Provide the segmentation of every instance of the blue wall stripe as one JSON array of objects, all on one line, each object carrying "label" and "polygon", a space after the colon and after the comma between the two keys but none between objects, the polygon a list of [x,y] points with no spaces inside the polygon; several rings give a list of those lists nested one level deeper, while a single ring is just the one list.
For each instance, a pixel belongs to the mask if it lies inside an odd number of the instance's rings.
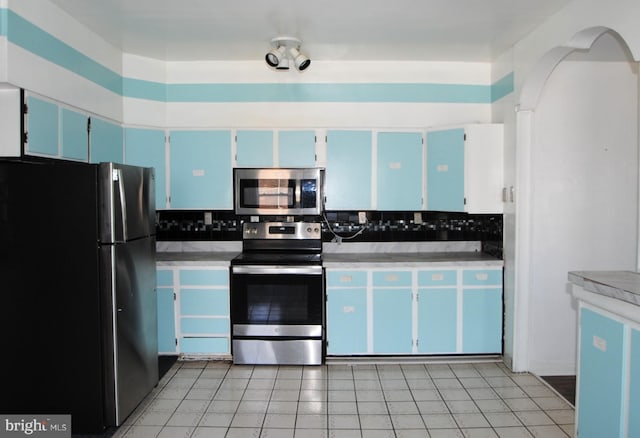
[{"label": "blue wall stripe", "polygon": [[486,85],[440,84],[417,83],[413,84],[387,83],[329,84],[309,83],[285,84],[262,83],[258,84],[167,84],[167,102],[174,102],[404,102],[463,103],[491,103],[491,87]]},{"label": "blue wall stripe", "polygon": [[124,77],[87,56],[8,9],[0,8],[0,36],[5,35],[9,41],[36,55],[85,78],[104,88],[122,96],[162,102],[209,102],[214,103],[237,102],[390,102],[417,103],[468,103],[489,104],[513,92],[513,72],[491,85],[412,83],[263,83],[202,83],[192,84],[172,83],[168,84]]},{"label": "blue wall stripe", "polygon": [[130,78],[123,78],[123,91],[122,95],[126,97],[137,98],[162,102],[167,102],[167,88],[166,84],[162,83]]},{"label": "blue wall stripe", "polygon": [[514,89],[514,73],[512,72],[500,79],[492,85],[491,90],[491,102],[494,102],[509,94],[513,93]]},{"label": "blue wall stripe", "polygon": [[117,94],[122,94],[122,77],[117,73],[107,68],[48,33],[39,28],[13,12],[9,10],[7,35],[9,41],[40,57],[58,65],[91,81]]}]

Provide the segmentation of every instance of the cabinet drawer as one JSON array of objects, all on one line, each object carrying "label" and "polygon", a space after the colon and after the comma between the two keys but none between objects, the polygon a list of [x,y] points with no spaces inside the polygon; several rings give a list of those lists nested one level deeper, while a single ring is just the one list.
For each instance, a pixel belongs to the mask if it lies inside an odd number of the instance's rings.
[{"label": "cabinet drawer", "polygon": [[184,269],[179,271],[180,281],[180,285],[195,286],[224,285],[229,285],[229,272],[227,269],[211,270],[201,270],[197,269],[189,270]]},{"label": "cabinet drawer", "polygon": [[502,269],[480,269],[478,270],[463,270],[463,285],[502,285]]},{"label": "cabinet drawer", "polygon": [[412,275],[410,271],[379,271],[373,273],[373,285],[378,287],[382,286],[383,287],[398,287],[402,286],[404,287],[412,285]]},{"label": "cabinet drawer", "polygon": [[225,318],[196,318],[190,317],[186,318],[184,316],[181,320],[181,334],[228,334],[230,331],[230,326],[229,319]]},{"label": "cabinet drawer", "polygon": [[428,271],[418,271],[418,284],[421,286],[456,286],[457,282],[457,270],[432,270]]},{"label": "cabinet drawer", "polygon": [[180,349],[181,353],[212,354],[223,354],[229,352],[229,342],[227,338],[211,337],[185,337],[180,339]]},{"label": "cabinet drawer", "polygon": [[156,278],[157,286],[173,286],[173,270],[157,270],[156,273]]},{"label": "cabinet drawer", "polygon": [[332,287],[361,287],[367,285],[367,271],[327,271],[327,286]]},{"label": "cabinet drawer", "polygon": [[206,315],[217,316],[215,315],[225,316],[229,316],[229,291],[224,289],[220,290],[216,289],[182,289],[180,293],[180,313],[183,315]]}]

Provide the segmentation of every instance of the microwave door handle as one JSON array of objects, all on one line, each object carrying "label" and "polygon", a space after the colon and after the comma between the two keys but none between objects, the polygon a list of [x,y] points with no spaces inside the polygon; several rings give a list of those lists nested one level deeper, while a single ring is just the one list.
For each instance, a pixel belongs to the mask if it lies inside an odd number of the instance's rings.
[{"label": "microwave door handle", "polygon": [[121,212],[122,230],[122,241],[128,241],[127,217],[126,204],[126,200],[122,169],[116,169],[117,174],[120,208]]},{"label": "microwave door handle", "polygon": [[296,181],[295,188],[295,205],[296,207],[301,206],[301,183],[300,181]]}]

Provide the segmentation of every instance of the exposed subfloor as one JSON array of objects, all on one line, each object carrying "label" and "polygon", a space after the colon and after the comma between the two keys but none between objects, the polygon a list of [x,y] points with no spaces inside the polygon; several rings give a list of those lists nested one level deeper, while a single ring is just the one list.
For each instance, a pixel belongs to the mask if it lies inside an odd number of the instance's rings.
[{"label": "exposed subfloor", "polygon": [[298,438],[335,437],[356,438],[525,437],[573,437],[575,408],[542,381],[529,373],[512,373],[500,362],[465,363],[343,364],[316,366],[241,366],[219,361],[177,361],[162,378],[158,386],[115,433],[116,437],[212,437],[238,438],[255,437]]}]

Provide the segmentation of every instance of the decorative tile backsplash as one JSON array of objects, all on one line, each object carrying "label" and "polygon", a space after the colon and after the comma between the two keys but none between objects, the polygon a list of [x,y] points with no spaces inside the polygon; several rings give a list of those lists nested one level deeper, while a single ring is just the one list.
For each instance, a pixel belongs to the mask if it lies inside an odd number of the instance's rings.
[{"label": "decorative tile backsplash", "polygon": [[[444,241],[481,241],[483,252],[502,258],[502,241],[503,219],[502,214],[482,215],[474,215],[463,213],[437,212],[405,212],[365,211],[366,221],[363,225],[357,211],[327,211],[324,217],[295,217],[293,220],[321,221],[323,225],[323,241],[327,242],[341,240],[345,242]],[[162,210],[157,212],[157,241],[228,241],[241,240],[241,224],[249,218],[235,215],[232,211],[186,211]],[[288,217],[276,218],[270,217],[269,220],[287,221]]]}]

